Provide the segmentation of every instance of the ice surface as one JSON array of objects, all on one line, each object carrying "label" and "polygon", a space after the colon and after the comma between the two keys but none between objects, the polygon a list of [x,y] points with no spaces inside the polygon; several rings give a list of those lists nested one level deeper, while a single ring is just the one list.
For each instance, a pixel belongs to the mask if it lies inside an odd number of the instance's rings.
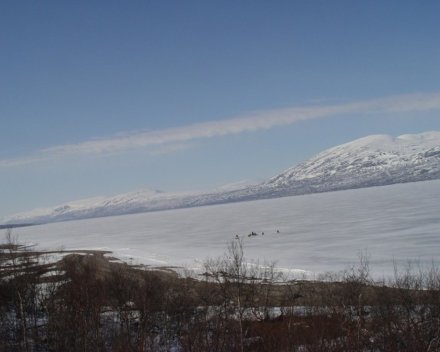
[{"label": "ice surface", "polygon": [[[280,268],[318,273],[341,270],[357,262],[359,252],[367,251],[371,255],[370,262],[374,276],[389,275],[393,272],[393,260],[404,265],[408,259],[420,260],[423,265],[439,259],[440,237],[440,180],[282,198],[121,216],[57,223],[14,229],[13,234],[18,236],[19,242],[38,243],[38,249],[56,250],[62,247],[67,250],[92,249],[110,250],[117,257],[129,263],[162,266],[182,265],[191,269],[198,269],[202,260],[223,255],[228,241],[233,241],[236,234],[244,237],[245,254],[248,259],[276,260]],[[258,236],[247,237],[253,230]]]}]

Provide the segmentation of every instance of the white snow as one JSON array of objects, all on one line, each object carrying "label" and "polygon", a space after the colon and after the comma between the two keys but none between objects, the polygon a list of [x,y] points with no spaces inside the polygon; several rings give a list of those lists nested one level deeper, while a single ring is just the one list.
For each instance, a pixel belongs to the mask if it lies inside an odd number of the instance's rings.
[{"label": "white snow", "polygon": [[396,137],[384,134],[367,136],[329,149],[320,153],[301,164],[287,170],[283,173],[274,177],[267,182],[268,185],[284,185],[301,180],[319,179],[319,183],[324,184],[327,176],[337,174],[340,178],[339,183],[353,183],[356,178],[367,178],[373,181],[379,179],[381,174],[392,172],[402,178],[407,178],[418,174],[414,171],[420,168],[430,170],[434,173],[438,173],[439,163],[438,159],[429,160],[423,156],[426,152],[440,147],[440,132],[432,131],[419,134],[407,135]]},{"label": "white snow", "polygon": [[[129,263],[162,266],[182,265],[191,269],[198,269],[204,259],[220,256],[225,252],[227,242],[234,240],[236,234],[244,236],[245,254],[248,259],[276,260],[279,268],[317,273],[342,270],[348,265],[357,263],[359,252],[367,251],[370,255],[371,268],[375,276],[392,275],[394,260],[403,265],[409,259],[420,260],[423,265],[439,260],[438,253],[440,246],[440,180],[327,193],[211,206],[56,223],[12,229],[20,242],[39,244],[38,249],[56,250],[62,248],[66,250],[95,249],[109,250],[117,257]],[[259,236],[246,237],[254,230]]]},{"label": "white snow", "polygon": [[233,202],[253,199],[274,198],[282,196],[304,194],[418,181],[432,180],[440,178],[440,132],[433,132],[395,137],[387,135],[372,135],[324,151],[297,166],[289,169],[265,182],[254,184],[247,181],[212,190],[171,193],[166,193],[147,189],[109,197],[103,197],[67,203],[51,208],[41,209],[5,217],[0,220],[1,224],[16,224],[31,223],[35,224],[127,214],[141,213],[145,212]]}]

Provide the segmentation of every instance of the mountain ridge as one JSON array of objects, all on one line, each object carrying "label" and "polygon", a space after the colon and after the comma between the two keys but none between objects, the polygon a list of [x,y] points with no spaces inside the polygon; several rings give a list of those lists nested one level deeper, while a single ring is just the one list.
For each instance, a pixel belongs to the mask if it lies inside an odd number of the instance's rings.
[{"label": "mountain ridge", "polygon": [[110,197],[100,197],[68,203],[53,207],[36,209],[30,212],[13,215],[0,219],[0,224],[36,224],[147,212],[216,204],[308,194],[368,187],[389,185],[397,183],[415,182],[440,179],[440,132],[431,131],[419,134],[407,134],[396,137],[384,134],[367,136],[326,150],[266,181],[255,185],[244,183],[243,187],[227,187],[214,190],[170,193],[146,189]]}]

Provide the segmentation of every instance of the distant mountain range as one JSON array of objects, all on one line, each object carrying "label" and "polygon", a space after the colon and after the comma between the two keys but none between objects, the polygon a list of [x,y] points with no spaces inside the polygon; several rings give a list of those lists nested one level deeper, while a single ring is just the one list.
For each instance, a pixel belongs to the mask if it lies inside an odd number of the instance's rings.
[{"label": "distant mountain range", "polygon": [[39,209],[30,212],[10,216],[0,219],[0,225],[17,224],[36,224],[119,215],[209,205],[316,193],[387,185],[401,183],[440,179],[440,132],[425,132],[427,133],[394,137],[387,135],[372,135],[326,150],[304,162],[262,183],[254,185],[243,185],[231,188],[225,187],[214,191],[170,193],[148,190],[144,190],[111,197],[102,197],[73,202],[51,208]]}]

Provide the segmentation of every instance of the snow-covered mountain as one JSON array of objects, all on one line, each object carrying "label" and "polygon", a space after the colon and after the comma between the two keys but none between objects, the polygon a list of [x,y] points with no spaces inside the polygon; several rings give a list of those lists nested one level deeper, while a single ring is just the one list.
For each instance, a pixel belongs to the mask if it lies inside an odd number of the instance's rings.
[{"label": "snow-covered mountain", "polygon": [[391,184],[440,179],[440,132],[425,132],[427,133],[394,137],[387,135],[372,135],[338,146],[329,149],[320,153],[301,164],[291,168],[256,187],[253,191],[260,196],[266,195],[271,197],[315,193],[357,188],[387,185]]},{"label": "snow-covered mountain", "polygon": [[440,132],[428,132],[420,134],[395,137],[387,135],[371,135],[324,151],[304,162],[262,183],[255,185],[245,184],[241,187],[226,187],[211,191],[197,192],[167,193],[149,190],[144,190],[111,197],[103,197],[74,202],[51,208],[39,209],[26,213],[5,217],[0,220],[0,224],[17,224],[30,223],[35,224],[136,213],[243,201],[341,190],[429,180],[440,179]]}]

